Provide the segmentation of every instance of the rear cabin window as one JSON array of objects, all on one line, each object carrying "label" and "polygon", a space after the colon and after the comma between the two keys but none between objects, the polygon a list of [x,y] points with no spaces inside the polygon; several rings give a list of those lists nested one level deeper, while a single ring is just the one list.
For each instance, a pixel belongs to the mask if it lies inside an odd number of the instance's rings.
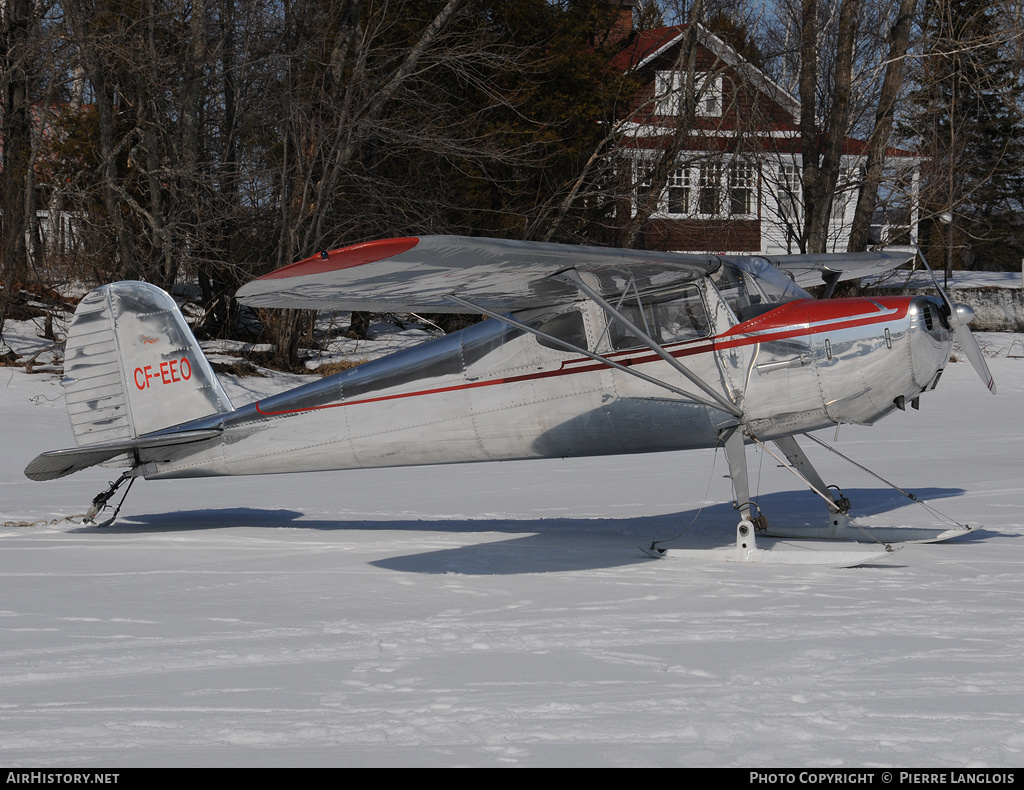
[{"label": "rear cabin window", "polygon": [[[631,322],[662,345],[708,336],[710,324],[703,300],[698,289],[691,285],[667,297],[639,302],[635,299],[622,304],[619,309]],[[610,317],[609,330],[612,347],[618,350],[646,346],[644,342],[618,320]]]},{"label": "rear cabin window", "polygon": [[[582,314],[579,310],[572,310],[547,320],[534,328],[546,334],[582,349],[587,349],[587,339],[584,321]],[[538,343],[542,346],[562,351],[570,350],[549,339],[537,336]]]}]

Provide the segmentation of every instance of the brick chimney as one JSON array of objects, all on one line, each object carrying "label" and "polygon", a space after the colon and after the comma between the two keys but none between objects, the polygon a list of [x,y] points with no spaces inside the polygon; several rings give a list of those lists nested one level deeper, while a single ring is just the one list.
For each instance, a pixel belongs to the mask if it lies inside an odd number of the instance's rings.
[{"label": "brick chimney", "polygon": [[609,32],[607,40],[610,45],[617,45],[626,41],[633,32],[633,14],[638,0],[607,0],[608,4],[619,9],[618,16]]}]

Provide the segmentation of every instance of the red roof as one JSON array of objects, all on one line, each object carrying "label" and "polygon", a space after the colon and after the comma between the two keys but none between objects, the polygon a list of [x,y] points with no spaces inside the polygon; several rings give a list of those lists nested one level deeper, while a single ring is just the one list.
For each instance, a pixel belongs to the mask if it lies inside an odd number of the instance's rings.
[{"label": "red roof", "polygon": [[[612,68],[625,72],[638,67],[663,50],[679,41],[688,25],[683,24],[636,32],[631,41],[611,61]],[[767,147],[780,152],[799,153],[801,148],[798,125],[791,121],[781,121],[776,118],[768,121],[759,136]],[[868,145],[864,140],[848,137],[844,140],[843,155],[863,156],[867,154]],[[725,141],[704,139],[695,142],[694,149],[707,150],[725,149]],[[657,136],[645,137],[632,140],[634,147],[659,147],[664,140]],[[911,158],[918,156],[915,152],[890,146],[885,153],[888,157]],[[779,137],[773,133],[790,132],[793,134]],[[650,119],[646,122],[658,125],[657,121]]]},{"label": "red roof", "polygon": [[636,32],[631,43],[616,55],[610,63],[614,68],[624,71],[634,68],[640,64],[646,59],[681,36],[687,25],[677,25]]}]

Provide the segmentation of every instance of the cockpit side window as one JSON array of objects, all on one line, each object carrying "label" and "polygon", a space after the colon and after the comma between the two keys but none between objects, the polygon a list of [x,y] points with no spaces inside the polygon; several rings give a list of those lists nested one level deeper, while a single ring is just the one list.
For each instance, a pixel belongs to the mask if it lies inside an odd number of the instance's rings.
[{"label": "cockpit side window", "polygon": [[[646,345],[632,331],[616,319],[609,317],[609,335],[613,349],[625,349]],[[645,310],[635,301],[631,304],[624,304],[619,307],[620,312],[632,323],[654,337],[654,333],[650,331],[654,322],[651,307],[647,306]]]},{"label": "cockpit side window", "polygon": [[655,303],[654,307],[660,342],[667,343],[707,336],[710,330],[709,319],[697,287],[689,286],[683,294],[670,301]]},{"label": "cockpit side window", "polygon": [[[699,289],[691,284],[667,296],[658,297],[641,305],[635,298],[619,307],[620,311],[635,325],[661,344],[683,341],[707,336],[710,332],[710,323]],[[609,332],[612,346],[618,350],[647,345],[618,321],[610,317]]]},{"label": "cockpit side window", "polygon": [[724,264],[713,276],[713,281],[727,303],[740,322],[748,320],[771,308],[765,304],[765,295],[757,286],[755,278],[745,271],[737,267],[728,264]]}]

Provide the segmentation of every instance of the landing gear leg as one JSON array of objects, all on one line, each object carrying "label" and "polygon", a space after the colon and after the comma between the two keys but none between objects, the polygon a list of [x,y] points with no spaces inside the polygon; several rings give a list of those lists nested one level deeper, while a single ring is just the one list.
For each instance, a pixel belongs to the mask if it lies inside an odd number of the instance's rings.
[{"label": "landing gear leg", "polygon": [[[767,536],[783,538],[800,538],[850,541],[871,541],[882,544],[894,542],[938,542],[969,532],[970,528],[929,528],[865,526],[857,523],[850,515],[851,503],[837,486],[826,485],[792,436],[773,440],[777,447],[783,452],[789,464],[788,468],[825,502],[828,509],[828,521],[822,525],[766,526],[765,532]],[[758,443],[785,466],[780,458],[762,443]],[[833,497],[832,490],[838,493]]]},{"label": "landing gear leg", "polygon": [[[761,512],[757,505],[750,500],[748,476],[743,435],[741,427],[737,426],[725,431],[722,435],[727,460],[733,485],[735,499],[734,508],[740,511],[741,517],[740,527],[745,522],[749,523],[753,530],[766,530],[768,526],[768,520]],[[756,507],[757,515],[751,513]],[[751,530],[751,540],[754,534]]]},{"label": "landing gear leg", "polygon": [[[111,483],[109,488],[95,497],[85,515],[83,523],[90,526],[105,527],[113,523],[120,510],[135,479],[130,470],[126,472],[116,481]],[[121,499],[110,518],[100,523],[95,522],[96,516],[106,508],[108,502],[125,481],[129,483]]]},{"label": "landing gear leg", "polygon": [[[792,468],[805,482],[816,493],[825,501],[831,514],[840,516],[848,523],[847,515],[851,508],[851,503],[836,486],[827,486],[808,459],[793,436],[787,436],[773,441],[776,445],[786,456]],[[836,488],[839,494],[838,498],[831,497],[826,495],[831,488]]]},{"label": "landing gear leg", "polygon": [[858,551],[757,549],[755,532],[768,529],[767,519],[759,513],[755,518],[752,511],[758,506],[750,500],[748,477],[742,428],[738,425],[724,431],[721,435],[725,448],[735,495],[735,508],[740,511],[741,519],[737,525],[735,544],[729,548],[711,549],[693,549],[660,547],[656,541],[648,548],[640,547],[647,555],[658,558],[669,557],[695,560],[796,565],[812,565],[838,567],[852,567],[886,558],[891,555],[892,549],[885,546],[884,550]]}]

